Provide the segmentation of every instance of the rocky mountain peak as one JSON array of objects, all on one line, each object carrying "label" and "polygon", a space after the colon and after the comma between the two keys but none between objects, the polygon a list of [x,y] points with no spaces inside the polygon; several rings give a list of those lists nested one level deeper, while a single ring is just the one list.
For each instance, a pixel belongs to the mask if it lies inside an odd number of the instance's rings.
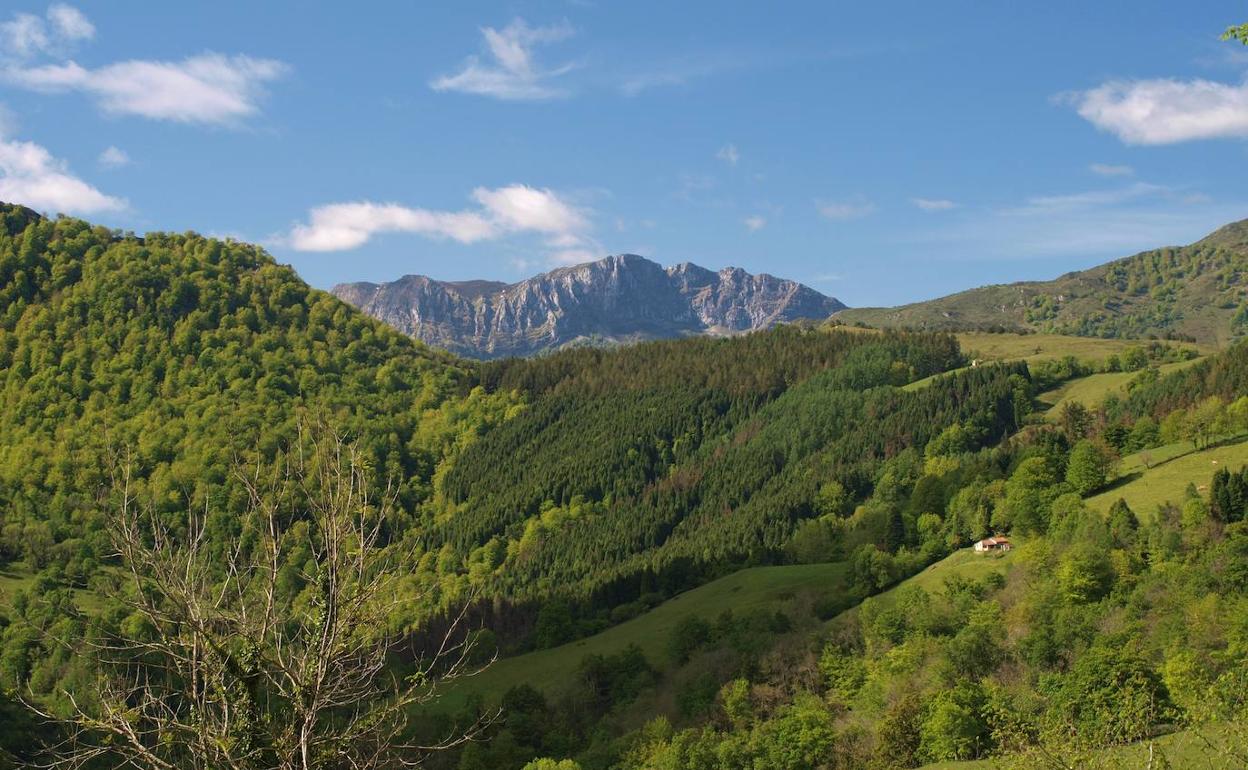
[{"label": "rocky mountain peak", "polygon": [[485,280],[445,282],[414,274],[389,283],[354,283],[335,286],[333,294],[422,341],[468,356],[485,358],[531,354],[572,344],[605,344],[708,333],[740,333],[804,318],[822,319],[845,307],[842,303],[795,282],[729,267],[715,272],[687,262],[667,268],[636,254],[618,254],[593,262],[559,268],[513,284]]}]

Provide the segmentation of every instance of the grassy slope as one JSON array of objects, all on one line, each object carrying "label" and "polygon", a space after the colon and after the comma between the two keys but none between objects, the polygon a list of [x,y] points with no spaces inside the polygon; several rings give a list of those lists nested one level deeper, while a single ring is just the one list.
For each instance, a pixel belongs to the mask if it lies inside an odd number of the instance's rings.
[{"label": "grassy slope", "polygon": [[695,614],[711,622],[726,609],[738,614],[757,609],[779,609],[803,594],[814,596],[843,593],[847,585],[847,566],[844,562],[776,567],[760,567],[742,570],[681,594],[638,617],[590,637],[557,647],[499,660],[477,676],[457,682],[438,700],[437,708],[447,710],[458,709],[469,695],[479,694],[497,697],[514,685],[528,683],[551,695],[565,689],[575,682],[578,668],[584,656],[614,654],[632,643],[640,646],[650,663],[661,669],[665,662],[665,648],[673,628],[684,618]]},{"label": "grassy slope", "polygon": [[[34,586],[35,577],[33,573],[14,565],[10,565],[0,571],[0,607],[10,606],[14,596],[18,591],[29,590]],[[80,610],[89,612],[100,609],[103,604],[98,594],[88,589],[72,589],[74,601]]]},{"label": "grassy slope", "polygon": [[[1038,395],[1038,400],[1046,404],[1053,404],[1046,414],[1051,418],[1058,415],[1067,403],[1079,402],[1090,408],[1097,406],[1110,394],[1125,394],[1128,384],[1140,374],[1136,372],[1108,372],[1095,374],[1071,380],[1054,389]],[[1164,375],[1183,369],[1197,362],[1200,358],[1163,365],[1158,370]]]},{"label": "grassy slope", "polygon": [[[1101,362],[1113,354],[1119,354],[1128,347],[1139,345],[1138,341],[1119,339],[1103,339],[1050,334],[1026,334],[963,332],[955,334],[966,356],[988,362],[1025,360],[1030,364],[1072,356],[1083,361]],[[946,376],[942,373],[906,385],[903,389],[914,390],[924,387],[938,377]],[[1189,343],[1173,343],[1180,346],[1194,349],[1203,355],[1215,351],[1212,346]]]},{"label": "grassy slope", "polygon": [[[460,708],[471,694],[497,698],[510,687],[526,682],[552,695],[574,684],[580,662],[589,654],[614,654],[630,644],[638,644],[655,667],[665,667],[665,647],[675,625],[684,618],[695,614],[712,621],[727,608],[738,614],[756,609],[781,609],[802,595],[816,596],[845,591],[848,565],[841,563],[749,568],[686,592],[636,618],[598,634],[562,646],[499,660],[479,675],[454,683],[437,702],[436,709],[451,711]],[[939,590],[946,577],[957,574],[973,578],[1008,567],[1014,554],[978,554],[966,547],[879,595],[872,601],[891,602],[899,587],[918,586],[930,591]],[[857,611],[856,606],[827,622],[831,625]]]},{"label": "grassy slope", "polygon": [[[1071,356],[1084,360],[1101,361],[1130,347],[1140,345],[1139,340],[1115,339],[1106,339],[1053,334],[998,334],[978,332],[963,332],[955,335],[966,355],[988,360],[1025,360],[1031,363]],[[1213,352],[1214,347],[1195,343],[1175,342],[1175,346],[1192,348],[1203,354]]]},{"label": "grassy slope", "polygon": [[[896,600],[897,594],[902,589],[918,587],[930,593],[941,590],[947,577],[960,576],[970,579],[979,579],[994,571],[1008,572],[1017,555],[1017,546],[1024,544],[1020,538],[1012,537],[1016,547],[1014,551],[1002,553],[977,553],[970,547],[960,549],[942,560],[930,565],[919,573],[902,581],[895,586],[867,600],[889,606]],[[824,624],[831,628],[850,619],[860,611],[860,605],[846,610]]]},{"label": "grassy slope", "polygon": [[1140,453],[1124,457],[1119,481],[1108,489],[1087,499],[1088,505],[1105,513],[1117,498],[1123,498],[1139,517],[1149,517],[1163,502],[1180,502],[1188,484],[1193,482],[1199,487],[1208,484],[1215,469],[1229,465],[1233,470],[1248,463],[1248,440],[1241,436],[1235,441],[1200,451],[1192,451],[1192,445],[1187,442],[1172,444],[1147,451],[1152,467],[1146,469]]}]

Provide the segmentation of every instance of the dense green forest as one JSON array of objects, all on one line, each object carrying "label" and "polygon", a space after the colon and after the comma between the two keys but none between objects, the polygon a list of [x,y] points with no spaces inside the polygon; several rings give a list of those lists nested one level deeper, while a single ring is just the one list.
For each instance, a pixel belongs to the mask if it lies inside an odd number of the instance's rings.
[{"label": "dense green forest", "polygon": [[[238,555],[274,542],[275,601],[288,609],[313,607],[323,587],[315,555],[297,539],[320,526],[317,500],[295,487],[272,517],[284,534],[265,537],[250,479],[281,474],[308,434],[327,424],[350,442],[378,499],[370,542],[391,574],[384,630],[407,640],[389,664],[405,675],[466,617],[479,659],[559,647],[633,619],[716,578],[758,565],[842,564],[846,583],[762,609],[683,619],[670,633],[662,660],[634,648],[584,657],[570,686],[538,682],[413,712],[413,739],[428,746],[503,709],[478,740],[428,759],[435,768],[723,768],[890,767],[1000,755],[1035,759],[1146,739],[1161,731],[1240,719],[1246,639],[1248,472],[1216,467],[1161,510],[1093,512],[1083,498],[1112,489],[1121,456],[1178,443],[1201,449],[1248,434],[1248,344],[1161,375],[1156,367],[1182,355],[1160,343],[1131,349],[1130,361],[971,364],[948,333],[785,327],[737,338],[694,338],[473,365],[421,346],[307,285],[256,247],[189,234],[134,236],[9,206],[0,210],[0,375],[4,383],[0,438],[0,747],[28,762],[45,726],[15,700],[26,696],[57,716],[96,688],[99,660],[88,653],[105,640],[150,640],[155,631],[133,608],[145,590],[124,583],[113,512],[130,500],[150,512],[154,538],[200,542],[209,580],[224,580]],[[1135,372],[1123,393],[1041,414],[1038,393],[1094,371]],[[1019,546],[1006,558],[987,557],[937,583],[900,582],[968,555],[964,547],[989,534],[1009,534]]]},{"label": "dense green forest", "polygon": [[[8,574],[0,675],[6,688],[51,696],[86,684],[74,643],[96,622],[116,632],[126,617],[100,597],[116,592],[106,525],[124,471],[132,494],[176,530],[189,510],[208,510],[207,541],[225,543],[248,531],[248,493],[236,469],[273,466],[311,421],[324,421],[351,437],[379,483],[395,485],[384,533],[389,547],[412,546],[409,601],[392,623],[413,630],[485,590],[479,609],[521,646],[551,644],[620,619],[619,606],[655,601],[745,562],[786,560],[785,545],[800,522],[822,512],[847,513],[855,497],[866,495],[876,466],[952,421],[972,420],[986,442],[1011,431],[1026,370],[986,369],[917,395],[894,387],[963,363],[955,342],[947,336],[785,329],[737,339],[660,343],[615,351],[572,351],[561,357],[476,368],[426,349],[306,285],[255,247],[188,234],[135,236],[6,206],[0,242],[0,288],[6,301],[0,343],[4,388],[0,457],[0,567]],[[564,623],[538,622],[546,606],[563,606]],[[301,585],[295,561],[287,590],[297,596]],[[843,489],[844,500],[827,502],[832,484]]]},{"label": "dense green forest", "polygon": [[[562,595],[584,622],[545,640],[547,644],[600,626],[619,605],[673,593],[748,563],[776,563],[799,522],[819,516],[848,514],[855,500],[868,496],[880,464],[909,447],[923,446],[933,434],[951,423],[969,422],[976,441],[995,441],[1015,428],[1015,405],[1027,387],[1025,367],[991,367],[967,372],[912,394],[893,387],[957,364],[961,359],[951,338],[938,335],[886,335],[783,329],[739,340],[654,343],[606,354],[573,354],[590,364],[561,381],[518,416],[476,440],[439,481],[446,508],[424,535],[427,551],[439,558],[422,561],[423,582],[447,583],[448,574],[489,595],[512,601]],[[790,358],[785,349],[805,350],[808,362],[790,372],[770,370],[772,350],[781,365]],[[541,381],[543,368],[567,365],[557,357],[521,365],[521,377]],[[507,620],[494,611],[486,625],[511,630]]]},{"label": "dense green forest", "polygon": [[[1248,433],[1248,345],[1241,345],[1182,371],[1160,377],[1150,368],[1137,378],[1127,398],[1070,407],[1053,422],[1033,416],[1009,440],[978,449],[958,423],[929,440],[922,453],[902,453],[880,465],[871,496],[848,518],[813,518],[790,541],[795,552],[848,561],[854,595],[866,598],[916,573],[923,566],[987,534],[1009,532],[1016,548],[1005,555],[958,552],[932,572],[844,613],[802,615],[800,602],[738,616],[691,617],[670,631],[667,658],[645,658],[638,649],[581,661],[581,680],[564,691],[520,684],[501,696],[508,709],[491,742],[468,747],[457,759],[459,768],[520,767],[535,756],[573,757],[568,767],[667,768],[900,768],[996,756],[1004,767],[1139,766],[1131,756],[1114,765],[1098,751],[1182,728],[1198,735],[1196,753],[1167,759],[1162,746],[1150,746],[1155,761],[1235,767],[1243,752],[1248,608],[1248,468],[1214,468],[1156,510],[1133,511],[1121,500],[1103,517],[1082,499],[1111,485],[1118,456],[1177,440],[1200,446]],[[858,538],[866,527],[894,549]]]}]

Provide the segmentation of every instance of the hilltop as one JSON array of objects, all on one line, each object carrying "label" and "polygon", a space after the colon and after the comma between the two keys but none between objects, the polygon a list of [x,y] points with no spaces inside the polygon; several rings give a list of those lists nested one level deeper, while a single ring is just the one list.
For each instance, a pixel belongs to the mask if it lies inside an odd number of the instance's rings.
[{"label": "hilltop", "polygon": [[861,322],[872,326],[954,330],[977,329],[985,330],[1034,331],[1096,337],[1146,338],[1151,336],[1183,339],[1221,345],[1242,335],[1248,327],[1248,288],[1243,280],[1248,273],[1248,220],[1229,224],[1191,245],[1153,249],[1083,271],[1069,273],[1051,281],[1032,281],[980,287],[936,299],[890,308],[857,308],[838,311],[835,318],[847,323]]}]

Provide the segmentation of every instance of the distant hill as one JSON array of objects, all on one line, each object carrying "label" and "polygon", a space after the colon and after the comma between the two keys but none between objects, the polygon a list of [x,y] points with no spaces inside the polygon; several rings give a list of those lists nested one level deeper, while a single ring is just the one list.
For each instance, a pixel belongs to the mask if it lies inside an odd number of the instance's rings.
[{"label": "distant hill", "polygon": [[446,282],[412,274],[389,283],[350,283],[333,288],[334,295],[423,342],[467,356],[485,358],[531,354],[578,344],[606,344],[702,334],[729,334],[766,329],[778,323],[804,319],[824,319],[845,305],[797,282],[730,267],[716,272],[688,263],[667,268],[637,255],[623,254],[584,264],[553,270],[514,284],[486,281]]},{"label": "distant hill", "polygon": [[1051,280],[986,286],[932,300],[891,308],[862,308],[841,310],[835,317],[847,323],[861,322],[874,326],[951,330],[982,329],[1030,330],[1095,337],[1174,337],[1221,345],[1248,332],[1248,220],[1230,224],[1192,245],[1156,249]]}]

